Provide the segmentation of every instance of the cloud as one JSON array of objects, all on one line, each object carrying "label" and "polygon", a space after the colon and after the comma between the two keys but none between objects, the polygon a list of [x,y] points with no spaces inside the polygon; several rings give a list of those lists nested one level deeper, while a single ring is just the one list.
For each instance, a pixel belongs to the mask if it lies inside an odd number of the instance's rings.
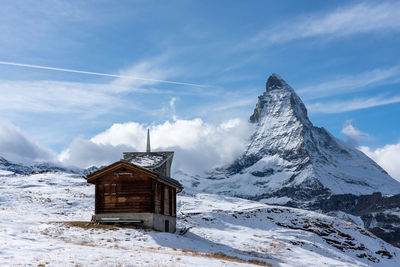
[{"label": "cloud", "polygon": [[[119,72],[119,77],[104,83],[91,83],[39,80],[28,81],[0,80],[0,94],[3,96],[0,99],[0,111],[16,114],[20,112],[27,113],[81,114],[89,118],[93,118],[111,111],[122,107],[132,110],[143,110],[139,102],[131,98],[126,98],[131,94],[178,94],[181,92],[189,92],[191,87],[186,84],[185,86],[175,84],[174,90],[163,90],[151,88],[152,86],[161,82],[161,80],[172,77],[178,73],[176,69],[166,66],[166,55],[154,58],[144,60],[126,69]],[[132,76],[140,76],[142,80],[129,79]]]},{"label": "cloud", "polygon": [[[153,70],[148,69],[149,65],[145,62],[127,71],[124,72],[128,74],[113,74],[94,72],[81,70],[69,69],[54,67],[40,65],[36,65],[21,63],[5,61],[0,61],[0,65],[4,65],[38,69],[65,72],[82,74],[108,77],[117,78],[125,80],[134,80],[135,82],[140,81],[144,84],[149,84],[166,83],[170,84],[191,86],[200,87],[207,87],[204,85],[195,84],[176,81],[164,80],[160,79],[160,76],[165,73]],[[133,75],[129,73],[133,71]],[[149,75],[151,77],[145,77]],[[151,78],[152,76],[157,78]],[[141,70],[141,73],[138,71]]]},{"label": "cloud", "polygon": [[172,118],[175,122],[177,120],[176,111],[175,104],[178,98],[176,97],[172,97],[169,103],[169,107],[172,117]]},{"label": "cloud", "polygon": [[125,145],[118,145],[116,146],[108,144],[99,144],[79,137],[74,139],[70,146],[58,156],[58,160],[64,165],[85,168],[93,166],[99,166],[108,165],[116,161],[120,160],[122,156],[122,152],[126,151],[130,151],[134,149],[133,147]]},{"label": "cloud", "polygon": [[340,101],[322,102],[312,103],[306,105],[308,110],[312,113],[339,113],[368,108],[379,106],[396,103],[400,103],[400,95],[389,97],[378,96],[367,98],[359,98],[353,99],[349,101]]},{"label": "cloud", "polygon": [[220,103],[219,103],[212,108],[212,111],[215,112],[231,109],[235,108],[246,107],[254,105],[254,97],[249,97],[251,98],[243,98],[239,100],[227,101],[227,102],[222,104]]},{"label": "cloud", "polygon": [[4,112],[18,112],[53,113],[57,114],[64,113],[77,113],[90,115],[90,117],[94,117],[98,115],[103,114],[122,104],[123,101],[116,96],[104,91],[104,85],[100,84],[92,84],[73,82],[45,81],[0,81],[0,94],[3,96],[0,99],[0,109]]},{"label": "cloud", "polygon": [[394,178],[400,181],[400,143],[396,144],[392,144],[386,145],[384,147],[378,148],[374,150],[366,146],[361,146],[359,149],[375,161],[382,167]]},{"label": "cloud", "polygon": [[399,17],[400,5],[398,2],[380,3],[376,4],[370,3],[362,3],[355,5],[343,7],[327,13],[310,15],[295,19],[288,23],[278,25],[263,31],[259,33],[249,40],[239,45],[239,49],[251,49],[259,47],[265,47],[273,44],[290,42],[296,40],[315,37],[335,38],[364,33],[377,32],[381,33],[385,31],[393,30],[398,31],[400,26],[400,15]]},{"label": "cloud", "polygon": [[400,74],[400,66],[398,65],[389,68],[375,69],[371,71],[366,72],[354,75],[349,75],[337,77],[336,79],[330,80],[322,83],[301,88],[297,92],[305,99],[312,99],[321,98],[329,96],[341,94],[350,93],[367,89],[373,86],[385,84],[395,83],[399,83],[398,77]]},{"label": "cloud", "polygon": [[360,143],[370,140],[371,140],[371,138],[369,134],[362,132],[357,129],[352,125],[352,121],[351,120],[347,120],[344,125],[342,131],[341,129],[341,133],[345,135],[347,143],[355,147],[360,145]]},{"label": "cloud", "polygon": [[115,124],[105,131],[95,136],[89,140],[77,139],[59,157],[60,161],[68,165],[72,165],[80,167],[87,167],[91,165],[96,165],[107,164],[120,159],[123,151],[145,151],[146,131],[147,127],[150,127],[151,139],[151,147],[152,151],[169,150],[175,151],[174,170],[179,170],[190,173],[196,173],[232,162],[238,155],[244,151],[248,139],[250,135],[251,128],[250,124],[246,121],[238,119],[233,119],[217,124],[206,123],[198,118],[191,120],[178,120],[171,122],[167,121],[161,124],[151,125],[147,125],[134,122]]},{"label": "cloud", "polygon": [[0,123],[0,155],[8,160],[25,163],[31,163],[35,161],[54,161],[56,157],[55,153],[41,146],[27,137],[15,126],[9,123]]}]

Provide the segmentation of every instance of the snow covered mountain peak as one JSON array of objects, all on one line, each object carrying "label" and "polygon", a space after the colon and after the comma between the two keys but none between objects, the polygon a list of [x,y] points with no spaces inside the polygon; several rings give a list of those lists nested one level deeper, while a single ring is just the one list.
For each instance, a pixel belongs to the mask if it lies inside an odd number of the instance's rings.
[{"label": "snow covered mountain peak", "polygon": [[323,199],[336,194],[349,194],[362,195],[380,192],[384,195],[400,193],[400,183],[388,175],[382,168],[360,151],[337,139],[323,128],[315,127],[308,118],[306,107],[294,90],[278,74],[273,74],[267,79],[266,90],[260,96],[250,120],[255,126],[247,147],[243,154],[229,166],[217,169],[206,174],[206,179],[194,178],[198,181],[190,181],[189,187],[194,185],[205,192],[220,193],[243,197],[268,203],[289,204],[295,206],[301,206],[318,199]]},{"label": "snow covered mountain peak", "polygon": [[308,117],[306,108],[304,104],[292,88],[280,76],[276,74],[272,74],[268,79],[266,83],[266,90],[263,94],[258,97],[258,102],[255,109],[253,114],[250,118],[250,122],[255,123],[259,123],[261,118],[272,114],[276,117],[282,117],[283,113],[287,113],[289,115],[293,115],[303,122],[303,123],[310,124]]}]

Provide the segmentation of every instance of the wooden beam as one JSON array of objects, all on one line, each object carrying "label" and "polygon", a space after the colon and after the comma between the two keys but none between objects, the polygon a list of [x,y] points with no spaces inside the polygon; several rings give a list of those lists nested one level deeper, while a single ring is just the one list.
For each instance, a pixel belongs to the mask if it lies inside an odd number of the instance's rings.
[{"label": "wooden beam", "polygon": [[155,194],[156,186],[156,182],[152,181],[151,184],[151,209],[154,214],[155,211]]},{"label": "wooden beam", "polygon": [[165,198],[164,189],[165,185],[162,184],[160,187],[161,189],[161,214],[164,214],[165,209],[164,208],[165,202]]},{"label": "wooden beam", "polygon": [[169,214],[171,217],[173,213],[172,212],[173,195],[173,192],[172,187],[169,187]]}]

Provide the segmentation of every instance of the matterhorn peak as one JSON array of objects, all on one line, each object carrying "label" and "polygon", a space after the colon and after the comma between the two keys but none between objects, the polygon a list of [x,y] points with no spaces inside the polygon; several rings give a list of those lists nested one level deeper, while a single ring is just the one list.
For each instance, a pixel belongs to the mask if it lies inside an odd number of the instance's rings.
[{"label": "matterhorn peak", "polygon": [[273,74],[267,79],[266,90],[259,97],[254,111],[249,120],[253,125],[253,131],[245,151],[230,165],[220,169],[210,178],[221,181],[219,185],[208,189],[214,192],[220,192],[267,202],[274,201],[278,199],[288,201],[293,205],[302,205],[308,201],[325,198],[335,194],[350,194],[359,195],[380,192],[384,194],[395,194],[400,192],[400,184],[391,177],[379,166],[360,151],[337,139],[323,128],[315,127],[309,119],[305,105],[292,87],[277,74]]},{"label": "matterhorn peak", "polygon": [[[241,155],[229,165],[219,167],[205,174],[204,179],[193,177],[188,180],[188,187],[195,187],[205,192],[231,195],[258,201],[265,203],[317,209],[322,208],[327,211],[343,210],[357,216],[363,214],[361,218],[367,227],[375,228],[381,220],[380,225],[389,225],[381,230],[387,236],[395,236],[399,228],[393,228],[392,223],[386,223],[389,219],[376,219],[379,218],[390,218],[377,213],[383,207],[381,203],[392,203],[392,200],[382,200],[384,195],[395,195],[397,200],[400,195],[400,183],[392,178],[378,165],[359,150],[352,147],[331,135],[326,129],[314,126],[308,117],[306,108],[302,101],[293,88],[289,85],[277,74],[271,74],[266,83],[266,89],[259,97],[254,111],[249,120],[252,124],[252,133],[246,148]],[[389,214],[391,208],[387,208],[382,214]]]},{"label": "matterhorn peak", "polygon": [[266,85],[266,90],[263,94],[258,97],[258,102],[254,111],[253,115],[249,119],[251,123],[259,123],[261,119],[269,116],[278,117],[295,117],[299,120],[304,124],[310,124],[305,106],[301,100],[297,95],[291,86],[286,83],[278,74],[273,73],[267,80]]}]

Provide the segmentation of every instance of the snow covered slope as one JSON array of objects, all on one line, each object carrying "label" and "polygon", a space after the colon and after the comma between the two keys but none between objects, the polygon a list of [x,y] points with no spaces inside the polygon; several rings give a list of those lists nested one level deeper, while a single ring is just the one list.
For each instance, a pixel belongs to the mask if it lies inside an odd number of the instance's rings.
[{"label": "snow covered slope", "polygon": [[195,186],[199,189],[207,192],[220,193],[273,203],[284,204],[290,201],[296,206],[302,203],[315,199],[328,197],[333,194],[344,194],[349,193],[357,195],[370,194],[377,192],[384,194],[400,194],[400,183],[388,175],[382,168],[360,151],[335,138],[323,128],[314,127],[310,121],[304,104],[291,87],[281,78],[273,73],[268,79],[265,92],[258,98],[258,102],[250,121],[256,125],[246,151],[230,166],[216,170],[205,175],[206,179],[198,177],[180,177],[186,186]]},{"label": "snow covered slope", "polygon": [[[96,266],[243,266],[271,265],[279,266],[400,266],[400,250],[373,236],[357,225],[313,212],[290,208],[267,205],[252,201],[210,194],[198,194],[184,193],[178,196],[178,233],[174,234],[108,226],[96,226],[88,223],[93,213],[94,202],[94,186],[89,184],[81,177],[75,174],[49,172],[33,175],[0,175],[0,266],[36,266],[40,264],[52,266],[68,266],[73,265]],[[185,234],[180,236],[179,229]]]}]

